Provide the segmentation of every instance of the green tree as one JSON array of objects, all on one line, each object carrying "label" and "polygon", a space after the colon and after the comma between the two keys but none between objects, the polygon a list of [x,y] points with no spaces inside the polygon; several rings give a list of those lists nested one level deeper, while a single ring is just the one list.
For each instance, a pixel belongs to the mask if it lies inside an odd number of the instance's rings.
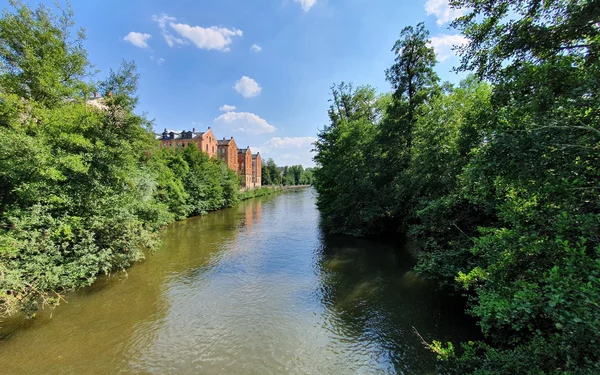
[{"label": "green tree", "polygon": [[403,29],[392,50],[396,56],[395,62],[386,72],[386,78],[392,86],[393,94],[386,108],[377,137],[377,143],[381,148],[381,158],[377,161],[379,173],[375,183],[379,192],[381,209],[386,214],[385,230],[406,230],[411,217],[410,208],[415,205],[414,187],[409,172],[415,127],[419,111],[426,111],[428,103],[439,91],[439,79],[434,70],[436,59],[435,52],[429,44],[429,33],[422,22],[415,27],[409,26]]},{"label": "green tree", "polygon": [[277,166],[272,158],[267,159],[267,163],[262,165],[262,184],[266,186],[271,185],[282,185],[282,178],[280,170],[278,166]]},{"label": "green tree", "polygon": [[261,167],[261,179],[262,177],[261,184],[264,186],[268,186],[273,185],[273,182],[271,178],[271,174],[269,172],[267,165],[263,164]]},{"label": "green tree", "polygon": [[80,29],[73,36],[71,29],[74,25],[73,13],[70,7],[60,10],[60,16],[56,16],[46,7],[40,6],[37,10],[33,10],[18,0],[10,0],[9,2],[15,10],[14,14],[5,9],[0,22],[0,85],[6,93],[11,93],[21,98],[28,99],[49,107],[58,104],[65,99],[88,92],[89,88],[83,81],[90,67],[83,44],[85,37],[84,29]]},{"label": "green tree", "polygon": [[355,88],[350,84],[343,83],[332,87],[332,97],[329,112],[330,124],[319,132],[315,146],[315,162],[321,167],[314,171],[316,188],[319,192],[317,203],[324,216],[323,223],[330,231],[355,234],[363,234],[378,230],[381,219],[387,214],[381,210],[381,206],[374,182],[378,173],[377,168],[378,148],[376,144],[377,126],[382,116],[381,98],[377,98],[373,89],[367,86]]}]

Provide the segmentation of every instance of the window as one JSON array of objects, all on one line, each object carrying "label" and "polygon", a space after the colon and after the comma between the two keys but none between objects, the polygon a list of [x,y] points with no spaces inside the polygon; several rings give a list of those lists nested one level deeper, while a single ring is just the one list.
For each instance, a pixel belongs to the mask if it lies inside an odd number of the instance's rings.
[{"label": "window", "polygon": [[206,150],[208,153],[208,143],[206,146]]}]

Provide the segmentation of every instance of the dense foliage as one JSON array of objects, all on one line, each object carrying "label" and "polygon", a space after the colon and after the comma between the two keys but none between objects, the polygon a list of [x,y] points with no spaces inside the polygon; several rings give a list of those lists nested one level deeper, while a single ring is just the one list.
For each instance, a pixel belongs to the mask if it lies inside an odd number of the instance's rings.
[{"label": "dense foliage", "polygon": [[304,169],[302,165],[284,166],[282,177],[282,181],[283,185],[287,186],[310,185],[313,183],[313,168],[308,168]]},{"label": "dense foliage", "polygon": [[261,180],[263,186],[280,185],[282,184],[282,177],[280,169],[276,164],[272,158],[269,158],[266,163],[262,164],[262,171],[261,169],[262,177],[262,182]]},{"label": "dense foliage", "polygon": [[433,71],[435,58],[422,25],[405,29],[394,47],[397,62],[385,73],[394,90],[390,95],[377,96],[372,88],[344,84],[333,87],[330,123],[320,134],[316,147],[318,203],[330,231],[362,235],[390,232],[416,240],[422,250],[417,270],[470,297],[470,313],[478,318],[485,340],[457,345],[432,342],[431,347],[444,362],[444,372],[463,374],[600,374],[600,116],[600,30],[598,26],[599,2],[567,0],[554,1],[452,0],[451,4],[469,11],[453,23],[471,42],[459,49],[462,60],[458,70],[476,72],[457,87],[440,83]]},{"label": "dense foliage", "polygon": [[281,168],[276,165],[273,159],[268,159],[267,163],[262,166],[262,186],[279,185],[289,186],[308,185],[312,185],[314,181],[313,168],[305,168],[301,165],[287,166]]},{"label": "dense foliage", "polygon": [[[71,11],[67,9],[57,16],[44,6],[34,10],[13,0],[14,12],[4,11],[0,23],[0,315],[23,311],[33,315],[39,303],[56,304],[64,291],[91,284],[99,274],[122,268],[144,257],[143,249],[153,249],[158,242],[157,229],[174,220],[233,205],[240,199],[237,176],[222,163],[191,147],[180,150],[159,149],[146,118],[135,114],[137,77],[134,64],[126,62],[103,81],[95,83],[86,82],[90,67],[82,42],[85,33],[69,34],[73,24]],[[89,99],[98,90],[104,99],[92,103]]]}]

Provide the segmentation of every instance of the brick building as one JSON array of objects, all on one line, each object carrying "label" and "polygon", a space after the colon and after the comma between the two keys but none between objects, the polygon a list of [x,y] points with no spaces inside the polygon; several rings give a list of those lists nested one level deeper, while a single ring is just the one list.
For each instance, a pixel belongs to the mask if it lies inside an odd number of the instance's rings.
[{"label": "brick building", "polygon": [[192,131],[184,131],[180,133],[172,132],[168,132],[165,128],[164,132],[157,137],[161,142],[161,147],[189,147],[189,144],[194,143],[198,149],[206,153],[212,157],[217,157],[218,143],[210,127],[206,132],[196,132],[194,128]]},{"label": "brick building", "polygon": [[262,160],[259,153],[252,155],[252,186],[255,187],[260,188],[262,185]]},{"label": "brick building", "polygon": [[156,138],[160,143],[160,147],[168,147],[183,148],[188,147],[194,143],[198,149],[212,157],[218,158],[224,162],[229,168],[237,173],[241,181],[242,187],[247,188],[262,187],[262,160],[259,153],[252,154],[250,147],[239,149],[233,137],[227,139],[217,140],[214,135],[210,126],[206,132],[196,132],[195,128],[191,131],[169,132],[166,128],[162,134],[156,134]]},{"label": "brick building", "polygon": [[249,187],[253,187],[252,182],[252,162],[253,160],[251,151],[249,147],[238,150],[238,174],[241,178],[242,186],[247,188]]},{"label": "brick building", "polygon": [[218,140],[218,155],[219,159],[226,163],[228,167],[234,171],[239,172],[238,161],[238,150],[237,146],[233,137],[229,138],[231,139],[226,139]]}]

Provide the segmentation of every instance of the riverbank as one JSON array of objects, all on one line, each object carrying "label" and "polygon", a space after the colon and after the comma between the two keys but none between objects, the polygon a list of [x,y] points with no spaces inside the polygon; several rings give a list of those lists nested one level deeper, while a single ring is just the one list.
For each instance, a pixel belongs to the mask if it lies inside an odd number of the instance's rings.
[{"label": "riverbank", "polygon": [[283,189],[286,190],[294,189],[303,188],[311,187],[311,185],[292,185],[288,186],[283,186]]},{"label": "riverbank", "polygon": [[264,186],[256,189],[242,189],[240,199],[242,201],[247,200],[253,198],[269,195],[285,190],[280,186]]}]

